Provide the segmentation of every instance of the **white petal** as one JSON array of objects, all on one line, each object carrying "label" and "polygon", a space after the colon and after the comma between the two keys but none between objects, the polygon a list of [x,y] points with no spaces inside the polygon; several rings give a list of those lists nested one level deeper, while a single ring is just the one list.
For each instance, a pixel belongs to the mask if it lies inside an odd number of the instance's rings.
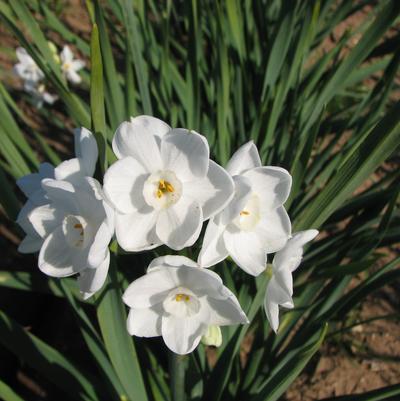
[{"label": "white petal", "polygon": [[281,286],[273,274],[268,284],[264,301],[264,308],[266,313],[272,329],[277,332],[279,325],[279,309],[278,305],[284,305],[289,308],[293,306],[293,302],[291,298]]},{"label": "white petal", "polygon": [[206,301],[209,305],[211,310],[210,324],[220,326],[240,324],[250,323],[246,315],[242,309],[236,297],[230,290],[225,287],[224,292],[230,295],[225,299],[215,299],[208,296]]},{"label": "white petal", "polygon": [[143,189],[144,183],[148,176],[145,169],[138,161],[131,157],[127,157],[115,162],[107,171],[104,177],[104,192],[112,204],[122,213],[130,213],[138,210],[142,208],[146,205],[143,195]]},{"label": "white petal", "polygon": [[133,212],[129,214],[116,214],[116,236],[119,244],[125,251],[139,251],[151,249],[161,244],[160,241],[156,235],[155,230],[157,215],[154,211],[144,213],[144,212],[139,211],[137,212]]},{"label": "white petal", "polygon": [[87,255],[83,252],[72,248],[67,244],[61,227],[59,227],[46,238],[40,251],[39,256],[39,269],[46,274],[53,277],[64,277],[72,275],[86,268],[86,263]]},{"label": "white petal", "polygon": [[161,332],[162,308],[161,303],[152,307],[139,309],[135,308],[131,308],[128,315],[127,322],[127,328],[130,335],[134,335],[140,337],[152,337],[161,336]]},{"label": "white petal", "polygon": [[72,52],[69,46],[65,45],[62,50],[60,54],[60,57],[63,63],[67,62],[71,62],[72,61],[74,57]]},{"label": "white petal", "polygon": [[78,213],[78,209],[75,197],[74,195],[76,191],[74,187],[70,182],[50,179],[43,179],[42,182],[42,187],[50,200],[57,204],[57,207],[71,212]]},{"label": "white petal", "polygon": [[264,301],[264,309],[268,320],[273,331],[274,331],[276,334],[279,327],[279,306],[270,299],[269,298],[267,294],[267,292]]},{"label": "white petal", "polygon": [[303,254],[303,246],[317,236],[318,232],[317,230],[308,230],[299,232],[293,235],[293,237],[288,240],[284,248],[275,254],[273,264],[274,275],[282,287],[286,291],[288,295],[293,296],[293,285],[292,272],[297,269],[301,262]]},{"label": "white petal", "polygon": [[77,84],[81,83],[82,79],[80,75],[76,72],[74,70],[70,69],[66,74],[68,80],[75,84]]},{"label": "white petal", "polygon": [[112,144],[113,150],[119,160],[124,157],[131,156],[140,162],[146,168],[147,172],[151,173],[162,169],[162,164],[159,145],[159,135],[163,135],[167,128],[163,126],[160,120],[147,116],[141,116],[130,120],[130,122],[123,122],[117,129]]},{"label": "white petal", "polygon": [[184,189],[186,194],[200,203],[203,211],[203,219],[206,220],[215,215],[223,209],[229,203],[233,196],[234,192],[234,184],[232,179],[228,173],[220,166],[211,160],[210,159],[207,175],[205,178],[185,183]]},{"label": "white petal", "polygon": [[66,181],[51,180],[47,179],[42,181],[42,186],[45,190],[49,198],[57,205],[57,209],[61,211],[62,210],[68,214],[79,215],[91,221],[91,226],[95,226],[97,222],[99,224],[106,218],[105,203],[99,198],[94,184],[93,183],[97,181],[92,178],[85,178],[80,181],[78,186]]},{"label": "white petal", "polygon": [[217,225],[213,219],[211,219],[208,224],[204,236],[202,247],[198,257],[198,262],[200,266],[205,267],[209,267],[215,265],[225,259],[228,255],[228,250],[226,249],[223,237],[223,233],[226,227],[222,225]]},{"label": "white petal", "polygon": [[258,235],[254,232],[248,232],[236,230],[233,227],[229,227],[224,233],[224,237],[225,245],[230,255],[236,264],[246,272],[254,276],[257,276],[265,270],[266,266],[266,253],[265,249],[261,243]]},{"label": "white petal", "polygon": [[259,167],[245,172],[244,176],[250,180],[252,187],[252,191],[259,196],[264,210],[272,209],[284,204],[290,193],[292,179],[289,173],[284,168],[268,166],[269,167]]},{"label": "white petal", "polygon": [[303,246],[308,242],[314,239],[318,235],[318,231],[313,229],[295,233],[292,238],[290,238],[284,248],[278,252],[276,254],[273,261],[274,268],[277,270],[287,270],[293,272],[299,265],[301,261],[303,254]]},{"label": "white petal", "polygon": [[[293,296],[293,280],[292,273],[290,270],[280,269],[282,270],[277,270],[273,269],[273,274],[274,280],[287,295],[291,297]],[[284,301],[281,302],[284,303]]]},{"label": "white petal", "polygon": [[43,238],[50,234],[55,228],[61,224],[61,216],[58,210],[50,205],[45,205],[34,208],[27,217],[32,226],[38,235]]},{"label": "white petal", "polygon": [[28,53],[26,49],[22,47],[17,47],[16,51],[16,55],[19,61],[25,64],[30,64],[33,62],[34,62],[32,58]]},{"label": "white petal", "polygon": [[75,153],[77,158],[81,159],[82,166],[84,169],[84,176],[88,176],[92,177],[95,171],[96,164],[98,157],[98,149],[96,140],[93,134],[86,128],[82,127],[74,130],[74,135]]},{"label": "white petal", "polygon": [[291,234],[291,223],[288,215],[283,206],[271,211],[267,214],[263,215],[254,232],[256,233],[266,253],[273,253],[278,251],[284,247],[288,240]]},{"label": "white petal", "polygon": [[[102,262],[97,268],[93,269],[84,269],[79,275],[77,279],[80,291],[82,293],[93,295],[96,291],[100,290],[104,283],[107,277],[110,261],[110,254],[108,250],[105,258]],[[88,296],[86,295],[85,299],[88,299]]]},{"label": "white petal", "polygon": [[205,137],[195,132],[184,129],[174,129],[162,138],[161,145],[161,155],[165,169],[173,171],[182,182],[186,182],[200,179],[206,177],[209,167],[209,148],[208,143]]},{"label": "white petal", "polygon": [[236,218],[245,207],[249,198],[251,195],[251,184],[249,180],[245,177],[236,175],[233,179],[235,186],[235,190],[234,195],[232,199],[224,210],[218,215],[218,219],[220,223],[226,225]]},{"label": "white petal", "polygon": [[162,302],[171,290],[179,285],[174,274],[171,274],[169,268],[163,269],[156,269],[137,279],[130,284],[123,294],[123,300],[125,304],[132,308],[148,308]]},{"label": "white petal", "polygon": [[18,252],[23,253],[34,253],[40,250],[41,247],[43,243],[43,238],[37,235],[35,236],[30,235],[26,235],[25,237],[20,243],[18,247]]},{"label": "white petal", "polygon": [[201,320],[196,316],[189,318],[179,318],[172,316],[163,316],[161,329],[163,338],[168,348],[175,353],[182,355],[190,353],[196,348],[200,341],[202,335],[207,331],[208,324]]},{"label": "white petal", "polygon": [[198,203],[186,197],[182,196],[178,202],[166,209],[162,210],[159,214],[156,225],[156,231],[157,235],[161,241],[174,250],[179,250],[185,247],[190,246],[196,241],[200,233],[203,220],[202,210]]},{"label": "white petal", "polygon": [[47,92],[48,91],[44,92],[42,97],[43,97],[44,102],[51,105],[57,100],[58,100],[58,96],[50,94],[51,93]]},{"label": "white petal", "polygon": [[39,168],[39,171],[40,172],[26,175],[20,178],[16,182],[18,186],[27,197],[32,196],[36,191],[41,190],[41,183],[42,179],[47,178],[54,178],[54,168],[51,164],[47,163],[42,163]]},{"label": "white petal", "polygon": [[154,135],[157,143],[160,148],[161,145],[161,138],[171,130],[171,127],[163,121],[155,117],[146,115],[141,115],[139,116],[130,118],[130,122],[135,125],[144,127]]},{"label": "white petal", "polygon": [[77,158],[73,158],[65,161],[59,164],[55,169],[55,180],[65,180],[74,183],[79,180],[86,175],[84,169],[83,165],[82,160]]},{"label": "white petal", "polygon": [[258,152],[257,148],[252,140],[250,141],[240,147],[234,154],[229,161],[226,168],[229,173],[233,176],[235,175],[239,175],[245,172],[246,170],[261,166],[261,161]]},{"label": "white petal", "polygon": [[74,71],[78,71],[85,67],[86,62],[80,59],[76,59],[71,62],[71,67]]},{"label": "white petal", "polygon": [[164,266],[178,267],[180,266],[199,267],[197,263],[188,258],[184,256],[178,255],[168,255],[164,256],[158,257],[152,260],[147,269],[147,272],[151,271],[152,269]]},{"label": "white petal", "polygon": [[88,257],[88,267],[97,269],[100,264],[102,263],[109,253],[108,249],[108,245],[110,242],[113,234],[110,230],[108,225],[105,220],[100,226],[97,231],[94,238],[93,242],[90,246]]},{"label": "white petal", "polygon": [[29,220],[28,216],[37,206],[29,199],[21,209],[17,217],[17,218],[16,222],[19,224],[26,234],[33,236],[38,236],[37,232],[32,224]]}]

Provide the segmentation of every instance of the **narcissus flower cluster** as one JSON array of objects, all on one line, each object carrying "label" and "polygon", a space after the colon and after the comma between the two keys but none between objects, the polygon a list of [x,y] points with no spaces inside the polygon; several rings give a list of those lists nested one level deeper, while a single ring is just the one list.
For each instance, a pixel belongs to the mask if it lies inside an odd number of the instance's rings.
[{"label": "narcissus flower cluster", "polygon": [[[17,76],[23,80],[24,91],[31,94],[37,108],[41,108],[43,103],[52,104],[59,98],[48,91],[48,86],[45,80],[45,75],[33,59],[24,48],[19,47],[15,50],[18,61],[14,66],[14,70]],[[85,66],[85,62],[79,59],[75,59],[73,54],[69,46],[65,45],[59,55],[55,43],[49,42],[48,44],[53,56],[55,62],[60,65],[61,75],[67,80],[74,84],[79,84],[82,80],[81,76],[77,73]]]},{"label": "narcissus flower cluster", "polygon": [[[28,198],[17,219],[26,234],[18,249],[22,252],[39,252],[39,269],[51,277],[62,277],[76,275],[83,298],[87,299],[102,287],[106,279],[110,262],[109,245],[114,235],[120,247],[129,252],[140,252],[164,245],[176,251],[192,246],[199,238],[204,222],[208,221],[197,262],[183,256],[166,255],[152,260],[145,275],[132,282],[124,292],[123,301],[130,308],[127,323],[128,333],[142,337],[162,336],[168,348],[179,354],[190,353],[200,343],[219,346],[222,340],[220,326],[249,323],[236,297],[223,283],[220,277],[209,268],[229,257],[245,272],[255,277],[265,272],[270,276],[265,295],[264,308],[272,329],[277,332],[279,324],[279,307],[293,308],[293,283],[292,274],[301,262],[304,245],[318,234],[315,229],[292,234],[290,220],[284,205],[290,193],[292,179],[289,173],[281,167],[263,165],[254,142],[245,143],[232,157],[225,169],[210,159],[210,149],[206,138],[195,131],[171,127],[159,119],[149,116],[139,116],[119,125],[111,144],[118,160],[105,172],[103,186],[93,177],[99,150],[93,135],[85,127],[75,131],[75,158],[63,162],[56,168],[44,162],[37,173],[21,178],[17,183]],[[71,81],[78,82],[76,72],[82,65],[74,61],[69,50],[64,50],[60,57],[63,71]],[[40,79],[40,73],[31,62],[23,71],[26,77]],[[271,265],[267,264],[270,254],[274,254]]]}]

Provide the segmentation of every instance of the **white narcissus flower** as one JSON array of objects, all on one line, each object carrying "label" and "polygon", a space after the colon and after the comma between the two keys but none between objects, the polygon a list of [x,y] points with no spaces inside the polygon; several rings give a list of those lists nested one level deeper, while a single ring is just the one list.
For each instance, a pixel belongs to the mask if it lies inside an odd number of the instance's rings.
[{"label": "white narcissus flower", "polygon": [[66,78],[70,81],[75,84],[79,84],[82,80],[82,79],[78,73],[85,65],[85,61],[78,59],[74,59],[74,55],[69,47],[66,44],[60,54],[61,64],[61,68],[62,72]]},{"label": "white narcissus flower", "polygon": [[100,185],[95,179],[86,177],[77,185],[64,181],[49,179],[42,180],[42,185],[49,203],[35,208],[28,213],[27,218],[35,231],[42,240],[39,256],[39,269],[46,274],[53,277],[66,277],[79,273],[78,282],[81,291],[85,300],[102,287],[107,275],[110,256],[108,245],[113,235],[114,227],[114,214],[112,209],[104,200],[101,195]]},{"label": "white narcissus flower", "polygon": [[48,92],[46,87],[44,83],[37,82],[25,81],[24,88],[27,93],[31,94],[34,100],[36,108],[41,108],[43,105],[43,103],[52,104],[57,100],[58,100],[58,96],[52,94]]},{"label": "white narcissus flower", "polygon": [[291,233],[291,224],[286,211],[283,206],[289,195],[291,187],[291,176],[285,169],[278,167],[262,167],[257,149],[253,142],[249,142],[241,147],[232,157],[227,166],[227,170],[233,177],[235,185],[235,195],[226,208],[209,222],[207,227],[198,261],[201,266],[208,267],[217,264],[229,255],[239,267],[249,274],[256,276],[266,269],[267,253],[273,253],[283,248]]},{"label": "white narcissus flower", "polygon": [[218,275],[210,270],[201,268],[194,261],[182,256],[165,256],[154,259],[149,266],[146,274],[133,282],[126,290],[123,296],[123,301],[131,308],[127,320],[127,329],[130,334],[142,337],[152,337],[161,336],[169,349],[178,354],[186,354],[192,352],[197,346],[210,325],[227,325],[248,323],[248,319],[239,304],[237,299],[231,291],[223,285],[222,281]]},{"label": "white narcissus flower", "polygon": [[119,160],[110,167],[104,176],[104,191],[110,201],[116,208],[116,233],[117,239],[122,248],[128,251],[139,251],[165,244],[176,251],[191,245],[198,239],[203,222],[224,208],[233,196],[234,187],[232,179],[224,169],[209,159],[209,147],[206,138],[196,132],[183,129],[172,129],[164,122],[156,118],[148,116],[139,116],[121,124],[117,130],[113,140],[113,150]]},{"label": "white narcissus flower", "polygon": [[43,189],[41,183],[43,179],[47,178],[64,180],[77,183],[86,176],[89,177],[93,176],[98,155],[98,151],[96,141],[92,133],[84,127],[74,130],[75,152],[76,158],[65,161],[55,168],[49,163],[44,163],[40,165],[38,173],[29,174],[17,180],[17,184],[28,199],[18,216],[17,221],[27,235],[20,244],[18,250],[22,253],[31,253],[39,251],[43,241],[33,228],[27,217],[30,212],[36,207],[49,203],[46,193]]},{"label": "white narcissus flower", "polygon": [[264,302],[264,308],[272,329],[277,332],[279,325],[279,306],[289,309],[294,307],[292,298],[293,294],[293,281],[292,274],[300,264],[303,256],[303,246],[308,242],[314,239],[318,234],[318,230],[312,229],[311,230],[301,231],[294,234],[288,241],[284,248],[275,254],[272,264],[272,275],[267,286]]},{"label": "white narcissus flower", "polygon": [[23,79],[23,80],[32,84],[38,83],[42,79],[45,77],[42,71],[38,66],[31,56],[27,53],[26,49],[20,47],[16,48],[16,55],[19,62],[14,66],[14,70],[19,77]]}]

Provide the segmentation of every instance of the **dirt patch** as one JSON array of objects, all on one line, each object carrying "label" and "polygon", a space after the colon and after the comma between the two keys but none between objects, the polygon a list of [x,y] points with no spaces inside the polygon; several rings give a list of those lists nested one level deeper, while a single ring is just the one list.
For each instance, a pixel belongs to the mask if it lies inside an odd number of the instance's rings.
[{"label": "dirt patch", "polygon": [[[343,327],[353,326],[357,322],[367,321],[366,323],[355,326],[345,332],[334,335],[329,338],[305,371],[299,376],[282,399],[289,401],[312,401],[335,396],[361,393],[398,383],[400,374],[400,305],[398,296],[399,290],[399,282],[382,289],[366,299],[361,305],[359,310],[355,312],[343,323]],[[369,318],[386,317],[388,318],[368,322]]]}]

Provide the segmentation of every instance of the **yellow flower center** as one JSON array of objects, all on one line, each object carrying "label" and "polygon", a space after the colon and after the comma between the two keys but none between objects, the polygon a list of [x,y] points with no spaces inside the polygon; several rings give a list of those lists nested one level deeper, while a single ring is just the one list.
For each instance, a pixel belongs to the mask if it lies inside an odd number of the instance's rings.
[{"label": "yellow flower center", "polygon": [[240,216],[245,216],[250,215],[250,212],[246,211],[247,210],[243,210],[240,212]]},{"label": "yellow flower center", "polygon": [[185,294],[180,293],[175,295],[175,300],[178,302],[184,301],[187,302],[190,300],[190,296],[186,294]]},{"label": "yellow flower center", "polygon": [[68,71],[71,67],[71,63],[69,62],[65,62],[62,67],[62,68],[64,71]]},{"label": "yellow flower center", "polygon": [[172,193],[174,192],[174,188],[171,184],[171,183],[163,179],[162,178],[159,182],[157,192],[156,191],[157,198],[161,198],[164,194],[168,193]]}]

